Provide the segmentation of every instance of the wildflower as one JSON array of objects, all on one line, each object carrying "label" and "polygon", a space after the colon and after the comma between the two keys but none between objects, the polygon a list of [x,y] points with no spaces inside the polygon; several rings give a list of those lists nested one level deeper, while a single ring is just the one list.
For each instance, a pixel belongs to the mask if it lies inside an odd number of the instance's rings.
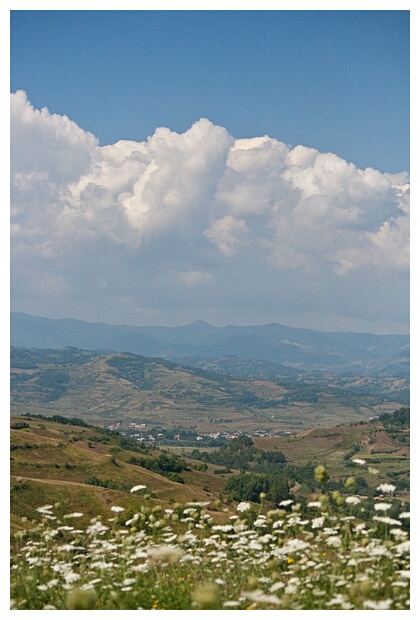
[{"label": "wildflower", "polygon": [[252,601],[259,603],[269,604],[276,605],[281,605],[281,600],[274,594],[266,594],[261,590],[256,590],[254,591],[246,592],[242,592],[242,596]]},{"label": "wildflower", "polygon": [[352,459],[352,462],[356,464],[363,465],[367,462],[366,461],[362,459],[356,458],[357,459]]},{"label": "wildflower", "polygon": [[119,506],[112,506],[111,509],[111,511],[118,513],[123,512],[125,509]]},{"label": "wildflower", "polygon": [[169,564],[177,563],[181,558],[184,554],[183,550],[179,547],[171,545],[159,545],[161,546],[149,547],[147,553],[152,562],[159,562]]},{"label": "wildflower", "polygon": [[142,490],[148,488],[144,485],[135,485],[137,486],[132,487],[130,491],[130,493],[134,493],[134,492]]},{"label": "wildflower", "polygon": [[406,518],[410,518],[410,512],[403,512],[399,514],[399,518],[404,519],[402,518],[408,519]]},{"label": "wildflower", "polygon": [[375,544],[375,542],[372,542],[368,544],[366,548],[370,556],[386,556],[388,555],[388,551],[386,546],[385,545]]},{"label": "wildflower", "polygon": [[79,518],[83,516],[83,513],[78,512],[74,512],[74,513],[67,514],[63,516],[64,519],[75,518]]},{"label": "wildflower", "polygon": [[345,604],[347,603],[346,598],[343,594],[338,594],[334,597],[328,602],[325,604],[328,606],[340,605],[341,607]]},{"label": "wildflower", "polygon": [[279,506],[287,506],[293,503],[294,500],[290,499],[285,499],[287,500],[282,500],[279,504]]},{"label": "wildflower", "polygon": [[109,527],[104,525],[100,521],[96,521],[86,529],[86,533],[90,534],[101,533],[105,532],[105,531],[109,530]]},{"label": "wildflower", "polygon": [[227,525],[214,525],[212,528],[213,531],[219,531],[226,532],[233,531],[234,529],[233,525],[225,524]]},{"label": "wildflower", "polygon": [[395,551],[398,553],[408,553],[410,550],[410,541],[405,541],[401,543],[400,543],[394,547]]},{"label": "wildflower", "polygon": [[39,512],[44,515],[50,515],[52,514],[51,509],[54,507],[51,505],[46,505],[35,509]]},{"label": "wildflower", "polygon": [[131,519],[130,519],[125,522],[125,525],[128,527],[139,520],[140,516],[137,512]]},{"label": "wildflower", "polygon": [[289,555],[295,552],[304,550],[311,545],[307,542],[303,541],[300,539],[295,538],[288,541],[286,543],[283,547],[277,548],[274,551],[275,555]]},{"label": "wildflower", "polygon": [[396,486],[386,483],[381,483],[377,488],[377,490],[381,491],[384,493],[388,493],[392,494],[396,489]]},{"label": "wildflower", "polygon": [[373,474],[371,475],[376,475],[380,473],[379,470],[370,466],[368,468],[368,473]]},{"label": "wildflower", "polygon": [[81,576],[75,573],[71,570],[70,570],[66,572],[64,572],[64,579],[67,584],[70,584],[75,582],[79,580]]},{"label": "wildflower", "polygon": [[368,600],[364,601],[364,606],[366,609],[383,610],[389,610],[393,602],[392,599],[385,599],[387,600],[378,601],[374,601]]},{"label": "wildflower", "polygon": [[210,583],[205,583],[195,588],[191,595],[192,599],[199,608],[203,610],[220,609],[220,601],[219,590],[216,584],[209,582]]},{"label": "wildflower", "polygon": [[136,579],[132,578],[125,578],[121,585],[124,586],[129,586],[134,584],[135,582],[136,584]]},{"label": "wildflower", "polygon": [[350,496],[346,497],[345,501],[347,504],[356,505],[360,503],[361,502],[360,498],[359,498],[355,496]]},{"label": "wildflower", "polygon": [[326,542],[329,546],[336,547],[340,547],[342,543],[340,536],[335,535],[331,535],[333,536],[329,536],[326,540]]},{"label": "wildflower", "polygon": [[375,504],[374,505],[374,509],[378,511],[385,511],[389,510],[392,506],[392,504],[386,503],[377,503]]},{"label": "wildflower", "polygon": [[322,505],[321,502],[317,501],[310,501],[312,502],[308,502],[307,506],[309,507],[320,508],[321,508]]},{"label": "wildflower", "polygon": [[374,516],[373,519],[375,521],[379,521],[389,525],[402,525],[400,521],[391,518],[386,516],[384,517],[380,517]]},{"label": "wildflower", "polygon": [[321,516],[322,517],[318,517],[312,520],[312,524],[311,524],[313,529],[319,528],[323,526],[325,518]]},{"label": "wildflower", "polygon": [[250,510],[251,506],[252,505],[248,502],[240,502],[237,507],[237,511],[240,512],[244,512]]}]

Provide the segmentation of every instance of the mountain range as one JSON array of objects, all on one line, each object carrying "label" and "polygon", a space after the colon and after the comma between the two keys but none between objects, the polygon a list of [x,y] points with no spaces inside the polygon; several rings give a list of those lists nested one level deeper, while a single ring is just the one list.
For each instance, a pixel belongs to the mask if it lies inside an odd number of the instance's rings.
[{"label": "mountain range", "polygon": [[201,321],[178,327],[111,325],[104,323],[91,323],[74,319],[53,319],[12,312],[10,323],[10,340],[13,347],[44,349],[49,348],[60,349],[69,346],[91,351],[128,352],[147,357],[157,357],[168,360],[175,360],[194,367],[214,361],[216,371],[232,372],[232,366],[246,368],[248,364],[237,360],[251,360],[270,364],[270,371],[274,371],[283,376],[290,376],[296,371],[321,371],[347,375],[352,373],[373,376],[409,378],[409,335],[377,335],[366,333],[340,332],[323,332],[309,329],[289,327],[274,323],[266,325],[216,327]]}]

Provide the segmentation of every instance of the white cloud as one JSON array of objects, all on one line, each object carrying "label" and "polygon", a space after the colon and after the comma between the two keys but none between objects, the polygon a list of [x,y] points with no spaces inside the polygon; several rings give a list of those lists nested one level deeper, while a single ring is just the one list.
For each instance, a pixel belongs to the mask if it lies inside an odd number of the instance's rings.
[{"label": "white cloud", "polygon": [[229,215],[215,221],[204,233],[218,248],[225,256],[232,257],[240,244],[241,240],[245,238],[248,231],[248,227],[243,219],[236,219],[230,215]]},{"label": "white cloud", "polygon": [[[95,137],[64,116],[33,108],[22,90],[11,95],[11,227],[13,288],[21,297],[37,283],[39,296],[50,295],[51,288],[82,300],[90,291],[129,303],[134,307],[147,307],[148,302],[165,305],[164,294],[157,300],[155,287],[177,294],[162,272],[174,274],[189,289],[211,287],[221,313],[231,290],[243,303],[254,294],[263,297],[273,281],[291,282],[296,273],[311,274],[312,281],[325,289],[325,282],[352,277],[358,273],[368,281],[383,273],[398,279],[398,273],[407,273],[409,264],[409,182],[406,174],[390,175],[369,168],[361,170],[332,153],[322,153],[304,146],[291,147],[268,136],[236,140],[224,129],[202,118],[182,135],[161,127],[144,142],[124,141],[101,147]],[[260,276],[258,283],[251,280],[256,268]],[[80,278],[80,271],[86,264],[90,266]]]}]

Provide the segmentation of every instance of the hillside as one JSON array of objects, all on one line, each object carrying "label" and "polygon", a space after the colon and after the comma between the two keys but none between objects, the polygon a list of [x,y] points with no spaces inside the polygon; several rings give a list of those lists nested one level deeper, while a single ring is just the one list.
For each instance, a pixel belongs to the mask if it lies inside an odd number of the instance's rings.
[{"label": "hillside", "polygon": [[[378,420],[339,426],[327,429],[323,428],[306,430],[291,437],[260,437],[253,439],[257,448],[268,451],[277,450],[283,453],[290,465],[303,466],[310,462],[315,466],[319,463],[325,465],[333,480],[344,480],[350,475],[361,475],[369,467],[377,473],[367,476],[370,486],[374,486],[381,479],[385,478],[397,485],[402,490],[409,488],[410,468],[410,434],[407,425],[401,427],[388,424],[382,416]],[[362,469],[353,463],[353,459],[361,459],[366,465]]]},{"label": "hillside", "polygon": [[189,325],[177,327],[149,327],[97,324],[71,319],[51,319],[19,313],[11,313],[11,346],[27,348],[61,348],[69,346],[90,350],[103,351],[130,352],[144,356],[168,359],[178,359],[194,357],[206,360],[226,356],[234,356],[246,359],[261,360],[296,368],[302,370],[320,370],[338,373],[354,373],[407,378],[409,373],[409,337],[404,335],[393,335],[385,336],[345,332],[323,332],[307,329],[289,327],[277,324],[254,326],[229,326],[218,328],[201,321],[197,321]]},{"label": "hillside", "polygon": [[[251,439],[244,435],[213,452],[186,451],[176,454],[152,445],[141,445],[115,432],[88,425],[80,419],[59,417],[52,419],[30,415],[12,416],[10,436],[11,510],[12,529],[20,527],[22,517],[33,520],[38,506],[59,503],[61,513],[83,512],[85,521],[99,514],[108,515],[112,505],[125,505],[128,511],[137,511],[147,494],[152,506],[158,504],[168,508],[177,503],[208,502],[209,509],[219,521],[225,518],[221,508],[231,509],[235,501],[246,499],[259,502],[259,494],[249,497],[245,488],[238,497],[232,483],[244,476],[276,482],[276,491],[287,495],[289,487],[293,495],[309,497],[315,491],[313,471],[318,464],[325,465],[330,475],[330,483],[341,489],[348,476],[355,476],[362,494],[375,489],[380,482],[388,481],[396,486],[400,500],[409,499],[409,474],[410,444],[408,422],[398,422],[398,412],[374,422],[305,431],[293,437],[262,437]],[[144,485],[144,489],[134,494],[129,492],[137,485]],[[361,460],[365,462],[363,468],[356,462]],[[286,490],[279,487],[283,480]]]},{"label": "hillside", "polygon": [[316,426],[331,426],[345,422],[364,420],[380,412],[397,408],[401,403],[366,393],[296,382],[281,383],[274,381],[236,377],[223,373],[183,366],[178,363],[126,353],[97,354],[72,348],[53,350],[20,349],[11,347],[11,413],[30,413],[74,415],[97,425],[143,423],[151,427],[173,428],[178,427],[193,429],[198,432],[225,431],[254,431],[262,429],[268,432],[296,431]]},{"label": "hillside", "polygon": [[[83,426],[75,419],[76,424],[61,423],[29,416],[11,416],[11,518],[12,528],[19,527],[22,517],[30,519],[37,517],[36,508],[43,505],[60,503],[60,513],[83,512],[85,521],[99,514],[111,517],[110,507],[122,504],[132,511],[138,510],[146,495],[150,496],[151,505],[160,504],[168,507],[177,502],[205,501],[214,504],[223,489],[225,479],[214,473],[215,467],[202,468],[202,464],[190,459],[186,460],[149,447],[143,447],[122,438],[119,434],[88,426]],[[139,494],[130,493],[131,488],[138,485],[145,485],[146,489]],[[147,467],[138,464],[143,459]]]}]

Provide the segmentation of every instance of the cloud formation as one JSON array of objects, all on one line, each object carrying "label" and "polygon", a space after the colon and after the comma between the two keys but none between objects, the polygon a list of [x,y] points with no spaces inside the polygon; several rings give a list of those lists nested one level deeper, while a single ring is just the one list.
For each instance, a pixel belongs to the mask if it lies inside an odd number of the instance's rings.
[{"label": "cloud formation", "polygon": [[[272,297],[272,282],[296,289],[288,311],[302,302],[306,278],[324,290],[326,280],[344,289],[386,276],[390,281],[407,276],[409,265],[409,183],[407,173],[390,175],[368,168],[362,171],[336,155],[301,146],[291,147],[268,136],[236,140],[224,129],[202,118],[182,135],[160,127],[145,142],[122,141],[101,147],[97,139],[64,116],[33,108],[22,90],[11,95],[11,190],[12,288],[21,310],[26,296],[36,308],[50,304],[59,312],[60,300],[73,300],[74,314],[92,313],[94,299],[106,299],[114,307],[116,322],[125,316],[122,310],[125,303],[127,320],[150,321],[161,316],[167,304],[181,308],[180,291],[185,289],[185,304],[191,308],[200,301],[190,295],[200,295],[203,305],[211,300],[214,319],[223,324],[223,305],[235,307],[240,303],[252,303],[253,296]],[[203,290],[208,288],[212,297],[204,300]],[[252,272],[261,274],[258,283],[252,279]],[[276,312],[282,312],[279,293]],[[327,300],[316,311],[328,308]],[[289,285],[298,278],[302,284]]]}]

